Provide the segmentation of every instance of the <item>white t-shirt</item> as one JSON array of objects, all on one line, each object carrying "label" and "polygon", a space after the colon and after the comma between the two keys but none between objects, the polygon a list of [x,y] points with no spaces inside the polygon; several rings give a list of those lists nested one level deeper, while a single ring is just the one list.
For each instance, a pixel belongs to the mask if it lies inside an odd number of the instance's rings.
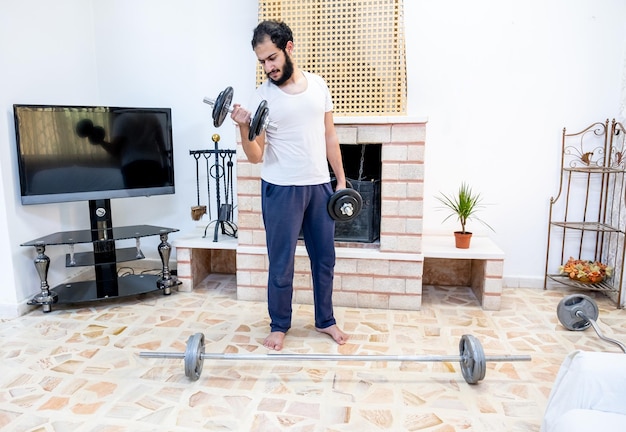
[{"label": "white t-shirt", "polygon": [[267,101],[269,110],[269,120],[277,125],[277,130],[267,129],[261,177],[267,182],[278,185],[313,185],[322,184],[330,181],[326,151],[325,128],[324,120],[326,112],[332,111],[333,106],[329,90],[322,77],[303,71],[308,86],[304,92],[293,95],[286,93],[268,80],[257,88],[256,96]]}]

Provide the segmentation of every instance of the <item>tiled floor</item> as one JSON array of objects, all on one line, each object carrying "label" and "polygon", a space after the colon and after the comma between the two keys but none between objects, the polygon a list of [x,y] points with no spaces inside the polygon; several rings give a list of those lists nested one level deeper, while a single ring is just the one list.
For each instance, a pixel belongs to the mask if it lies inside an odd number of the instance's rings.
[{"label": "tiled floor", "polygon": [[[619,348],[601,341],[592,329],[572,333],[561,326],[555,314],[557,304],[568,290],[504,289],[501,311],[483,311],[469,289],[424,286],[423,308],[416,312],[336,308],[338,323],[353,336],[348,344],[341,347],[313,329],[311,306],[295,306],[294,323],[286,341],[285,353],[397,354],[457,354],[460,336],[469,332],[480,339],[487,355],[530,354],[532,362],[488,363],[485,379],[476,385],[466,384],[456,363],[378,362],[322,362],[240,361],[206,360],[201,378],[193,383],[184,376],[184,360],[140,358],[139,351],[184,351],[187,338],[197,332],[205,333],[207,353],[266,353],[260,342],[269,330],[265,304],[236,301],[234,275],[211,275],[191,293],[158,294],[71,307],[58,305],[47,315],[38,310],[25,316],[1,323],[0,429],[10,431],[242,431],[538,431],[545,405],[556,373],[565,355],[575,349],[619,352]],[[600,308],[599,324],[607,336],[626,341],[626,314],[602,296],[595,296]]]}]

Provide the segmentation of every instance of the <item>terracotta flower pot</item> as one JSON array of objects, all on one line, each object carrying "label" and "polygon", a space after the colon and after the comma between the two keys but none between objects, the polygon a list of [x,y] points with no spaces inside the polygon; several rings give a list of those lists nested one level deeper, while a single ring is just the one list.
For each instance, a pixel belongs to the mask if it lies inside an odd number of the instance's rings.
[{"label": "terracotta flower pot", "polygon": [[470,241],[472,236],[472,232],[464,232],[456,231],[458,232],[454,232],[456,248],[467,249],[470,247]]}]

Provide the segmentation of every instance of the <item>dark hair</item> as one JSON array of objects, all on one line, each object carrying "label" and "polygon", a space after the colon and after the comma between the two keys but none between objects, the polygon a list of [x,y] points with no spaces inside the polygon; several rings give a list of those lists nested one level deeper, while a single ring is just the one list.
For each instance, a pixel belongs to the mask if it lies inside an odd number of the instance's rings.
[{"label": "dark hair", "polygon": [[253,49],[258,45],[264,41],[266,37],[269,37],[274,44],[281,50],[285,50],[286,46],[289,41],[293,41],[293,35],[289,26],[282,22],[275,20],[266,20],[258,24],[253,33],[252,44]]}]

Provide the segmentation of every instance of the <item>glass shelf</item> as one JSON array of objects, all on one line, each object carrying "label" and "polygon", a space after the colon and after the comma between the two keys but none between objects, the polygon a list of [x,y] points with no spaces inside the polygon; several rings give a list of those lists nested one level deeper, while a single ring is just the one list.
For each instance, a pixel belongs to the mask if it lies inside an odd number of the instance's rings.
[{"label": "glass shelf", "polygon": [[[148,225],[140,225],[120,227],[107,227],[109,221],[102,223],[103,229],[94,229],[58,232],[26,242],[20,245],[35,247],[37,254],[34,263],[41,281],[40,286],[41,292],[33,297],[27,304],[42,306],[43,312],[50,312],[54,303],[64,304],[143,294],[160,290],[166,295],[171,294],[171,289],[181,283],[171,274],[168,263],[170,257],[171,245],[167,242],[168,234],[179,231],[179,229]],[[66,255],[66,267],[93,266],[95,271],[95,280],[66,283],[61,284],[51,289],[48,283],[47,276],[51,259],[45,254],[46,246],[69,245],[70,253]],[[139,238],[158,235],[162,238],[157,250],[161,259],[162,269],[159,274],[149,274],[118,276],[116,263],[143,259],[144,256],[139,247]],[[116,248],[115,241],[136,238],[136,248]],[[80,243],[93,243],[94,251],[74,253],[74,245]]]},{"label": "glass shelf", "polygon": [[[95,241],[116,240],[120,240],[144,237],[171,233],[179,231],[178,229],[147,225],[137,225],[131,226],[115,227],[107,229],[97,230],[88,230],[67,231],[59,232],[38,238],[22,244],[20,246],[55,245],[90,243]],[[107,232],[107,237],[103,238],[103,232]]]}]

